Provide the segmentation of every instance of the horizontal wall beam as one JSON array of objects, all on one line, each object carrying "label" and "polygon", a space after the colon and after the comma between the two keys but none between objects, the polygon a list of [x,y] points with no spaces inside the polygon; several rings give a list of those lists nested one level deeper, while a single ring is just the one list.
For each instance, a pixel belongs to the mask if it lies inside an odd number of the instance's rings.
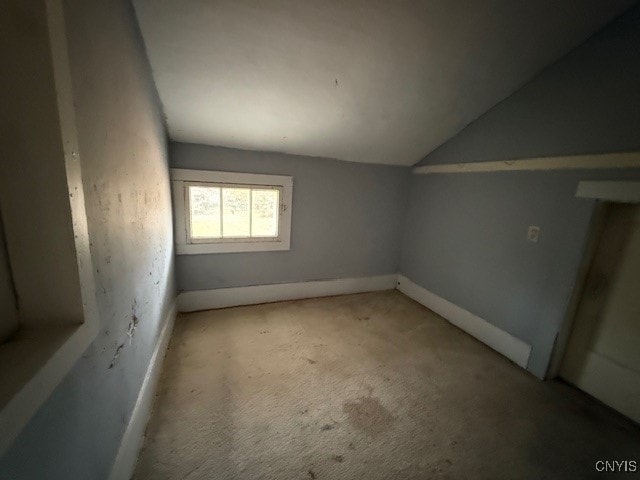
[{"label": "horizontal wall beam", "polygon": [[630,168],[640,168],[640,152],[626,152],[622,153],[596,154],[552,157],[532,158],[527,159],[460,163],[436,165],[426,165],[416,167],[411,171],[415,174],[440,174],[463,173],[476,173],[510,171],[562,170],[581,169],[607,169]]},{"label": "horizontal wall beam", "polygon": [[628,203],[640,203],[640,182],[624,181],[583,181],[579,183],[576,196],[582,198],[590,198],[605,201]]}]

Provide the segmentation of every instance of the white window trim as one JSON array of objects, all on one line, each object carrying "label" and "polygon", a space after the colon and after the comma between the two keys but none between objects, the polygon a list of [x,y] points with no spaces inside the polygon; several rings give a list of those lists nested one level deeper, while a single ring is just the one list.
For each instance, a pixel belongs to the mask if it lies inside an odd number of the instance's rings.
[{"label": "white window trim", "polygon": [[[170,169],[171,176],[174,216],[174,233],[176,249],[176,254],[194,254],[227,253],[273,251],[285,251],[290,249],[292,199],[293,177],[289,176],[245,173],[200,170],[178,169]],[[277,187],[281,191],[278,231],[278,238],[221,239],[211,243],[189,242],[185,194],[185,186],[195,183],[228,184],[234,184],[246,187]]]}]

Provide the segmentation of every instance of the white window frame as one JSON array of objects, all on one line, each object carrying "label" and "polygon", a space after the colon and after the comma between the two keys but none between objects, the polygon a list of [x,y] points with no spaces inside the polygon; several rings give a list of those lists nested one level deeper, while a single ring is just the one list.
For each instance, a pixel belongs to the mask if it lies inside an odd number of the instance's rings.
[{"label": "white window frame", "polygon": [[[281,251],[290,249],[293,176],[289,176],[215,171],[180,169],[173,168],[171,172],[171,178],[174,214],[174,231],[176,250],[176,254],[196,254]],[[188,187],[192,185],[198,185],[216,187],[267,188],[280,190],[280,201],[278,221],[278,237],[191,239],[189,231],[190,227],[188,220],[189,216]]]}]

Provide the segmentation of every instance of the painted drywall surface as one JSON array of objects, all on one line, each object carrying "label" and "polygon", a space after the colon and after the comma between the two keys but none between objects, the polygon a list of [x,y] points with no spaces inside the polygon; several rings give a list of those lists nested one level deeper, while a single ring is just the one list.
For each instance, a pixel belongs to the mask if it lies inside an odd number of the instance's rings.
[{"label": "painted drywall surface", "polygon": [[397,269],[409,173],[409,168],[365,164],[273,153],[264,153],[171,142],[170,147],[171,167],[289,175],[294,176],[291,245],[290,251],[199,255],[179,255],[176,260],[178,288],[182,290],[200,290],[217,288],[369,276],[396,273]]},{"label": "painted drywall surface", "polygon": [[2,220],[0,217],[0,343],[10,336],[17,329],[19,320],[14,286],[10,267],[6,247]]},{"label": "painted drywall surface", "polygon": [[87,212],[101,326],[99,335],[47,402],[33,418],[0,462],[0,478],[99,479],[107,477],[141,385],[168,308],[175,296],[173,277],[171,209],[165,134],[160,111],[131,5],[125,1],[70,0],[65,2],[65,8]]},{"label": "painted drywall surface", "polygon": [[46,8],[43,1],[26,2],[10,1],[3,3],[3,12],[0,16],[0,55],[11,68],[6,68],[0,78],[0,103],[3,112],[0,118],[0,199],[7,246],[17,292],[22,324],[27,326],[47,324],[81,323],[83,313],[67,183],[52,67],[52,58],[48,37]]},{"label": "painted drywall surface", "polygon": [[[563,172],[504,172],[498,173],[413,175],[400,267],[400,272],[421,286],[464,308],[530,344],[532,348],[528,369],[537,375],[544,376],[555,338],[561,326],[583,254],[594,206],[594,200],[576,198],[575,193],[580,180],[640,179],[640,171],[615,172],[567,171]],[[539,226],[541,230],[539,243],[527,242],[527,228],[531,225]]]},{"label": "painted drywall surface", "polygon": [[262,0],[191,2],[178,0],[135,0],[173,140],[264,151],[276,151],[354,161],[411,165],[462,129],[468,123],[524,84],[545,66],[553,62],[632,5],[635,0],[545,0],[529,1],[495,0],[488,2],[416,0],[405,2],[382,0],[324,0],[320,2],[281,0],[270,2],[266,9]]},{"label": "painted drywall surface", "polygon": [[420,165],[509,159],[640,150],[640,90],[637,85],[640,74],[640,6],[637,6],[592,37],[588,41],[548,68],[532,81],[472,123],[458,135],[437,149],[421,161]]}]

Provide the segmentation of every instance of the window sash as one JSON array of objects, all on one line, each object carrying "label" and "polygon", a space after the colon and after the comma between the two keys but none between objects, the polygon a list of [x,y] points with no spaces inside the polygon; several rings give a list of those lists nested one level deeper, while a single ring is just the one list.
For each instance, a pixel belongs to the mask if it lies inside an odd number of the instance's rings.
[{"label": "window sash", "polygon": [[[282,224],[282,215],[283,187],[279,185],[271,185],[236,183],[184,181],[184,197],[186,228],[186,237],[187,244],[241,243],[268,242],[281,242]],[[192,220],[190,200],[190,187],[195,186],[214,188],[220,188],[220,237],[192,237]],[[224,218],[223,189],[235,189],[239,188],[249,190],[249,222],[250,236],[244,236],[224,237]],[[252,203],[253,190],[274,190],[278,192],[278,201],[276,227],[277,231],[275,236],[252,236],[253,223],[252,219],[253,201]]]}]

